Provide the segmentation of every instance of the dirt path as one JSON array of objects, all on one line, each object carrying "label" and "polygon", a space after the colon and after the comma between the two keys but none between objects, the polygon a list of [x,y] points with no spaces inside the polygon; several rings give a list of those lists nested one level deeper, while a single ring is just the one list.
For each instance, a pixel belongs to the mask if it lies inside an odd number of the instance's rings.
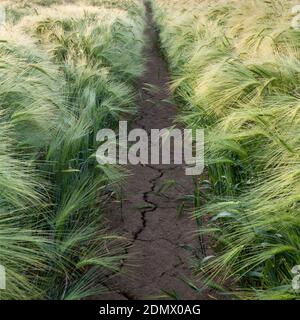
[{"label": "dirt path", "polygon": [[[129,167],[132,174],[128,179],[123,194],[123,199],[121,207],[114,208],[108,215],[109,224],[112,231],[128,238],[130,243],[127,249],[129,255],[122,267],[123,274],[108,280],[106,285],[114,292],[101,298],[114,300],[121,299],[137,300],[162,296],[166,292],[174,294],[180,299],[204,299],[206,296],[200,296],[183,282],[181,278],[192,279],[191,266],[196,255],[201,253],[200,244],[196,235],[196,224],[191,215],[192,209],[185,204],[184,212],[178,216],[178,208],[182,207],[183,199],[186,195],[193,193],[192,178],[185,175],[183,166],[169,165],[138,165]],[[131,128],[143,128],[149,132],[154,128],[160,129],[170,127],[176,115],[176,107],[165,100],[170,98],[168,84],[170,79],[167,71],[167,67],[159,52],[157,36],[150,9],[147,7],[147,28],[146,33],[148,44],[144,53],[148,61],[146,71],[140,80],[140,86],[139,113]],[[158,88],[150,93],[145,87]],[[160,192],[164,186],[170,186],[165,192]]]}]

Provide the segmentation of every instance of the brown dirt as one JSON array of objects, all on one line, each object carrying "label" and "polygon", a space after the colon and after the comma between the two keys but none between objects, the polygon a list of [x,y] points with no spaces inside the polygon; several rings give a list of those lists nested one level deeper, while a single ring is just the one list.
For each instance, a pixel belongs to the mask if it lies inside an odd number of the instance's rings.
[{"label": "brown dirt", "polygon": [[[207,299],[209,292],[199,295],[181,279],[193,279],[192,266],[196,257],[202,255],[199,239],[196,235],[196,223],[192,216],[191,203],[178,218],[177,209],[181,206],[183,197],[193,193],[193,187],[192,178],[185,175],[184,166],[174,165],[137,165],[129,167],[131,174],[128,178],[123,193],[122,205],[112,209],[106,217],[112,231],[127,238],[129,242],[127,249],[128,257],[122,264],[122,274],[108,279],[106,285],[113,292],[98,299],[119,300],[136,300],[147,299],[162,296],[164,291],[173,292],[181,299]],[[148,43],[144,53],[147,60],[146,70],[140,80],[139,89],[140,97],[138,103],[139,107],[138,116],[130,128],[143,128],[149,132],[154,128],[159,129],[166,128],[172,125],[177,112],[176,107],[165,100],[170,98],[169,84],[170,80],[166,64],[159,51],[157,34],[152,19],[151,9],[147,8],[147,26],[146,35]],[[177,181],[174,185],[162,194],[158,192],[166,181]],[[149,83],[159,89],[149,93],[145,88]]]}]

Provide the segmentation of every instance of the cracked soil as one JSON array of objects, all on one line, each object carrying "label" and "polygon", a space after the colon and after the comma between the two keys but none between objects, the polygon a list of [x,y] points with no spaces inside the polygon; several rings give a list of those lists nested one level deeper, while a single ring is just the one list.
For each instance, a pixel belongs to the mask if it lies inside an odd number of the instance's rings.
[{"label": "cracked soil", "polygon": [[[171,164],[172,165],[145,165],[127,166],[131,173],[127,180],[123,190],[122,203],[117,205],[110,209],[106,216],[111,231],[128,239],[129,244],[126,249],[128,256],[122,263],[122,273],[106,280],[106,285],[112,292],[100,297],[101,300],[137,300],[161,297],[167,292],[176,293],[179,299],[206,299],[207,292],[201,296],[189,287],[182,279],[193,279],[192,266],[196,256],[201,256],[201,247],[196,232],[197,228],[196,223],[192,216],[192,204],[185,201],[185,196],[193,194],[193,184],[191,176],[185,176],[184,166]],[[152,18],[151,10],[147,7],[147,26],[146,30],[147,44],[144,53],[147,60],[146,70],[140,80],[138,104],[139,108],[137,118],[131,123],[131,129],[138,128],[144,128],[149,134],[151,129],[158,129],[167,128],[172,125],[177,112],[176,106],[169,102],[170,96],[169,84],[170,80],[166,64],[160,53],[157,33]],[[150,85],[158,89],[150,92],[144,88]],[[163,187],[169,184],[169,188]]]}]

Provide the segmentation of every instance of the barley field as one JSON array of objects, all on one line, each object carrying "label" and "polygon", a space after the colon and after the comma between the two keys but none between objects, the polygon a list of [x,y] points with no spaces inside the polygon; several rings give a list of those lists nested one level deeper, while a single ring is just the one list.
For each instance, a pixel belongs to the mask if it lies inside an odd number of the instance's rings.
[{"label": "barley field", "polygon": [[[5,289],[0,288],[0,300],[133,300],[156,299],[193,300],[241,299],[246,300],[299,300],[300,233],[300,30],[297,26],[297,0],[30,0],[0,0],[0,267],[5,267]],[[177,126],[191,130],[204,129],[205,168],[203,174],[190,179],[178,172],[185,166],[170,167],[140,163],[134,167],[96,162],[97,132],[101,129],[109,129],[116,133],[120,121],[128,120],[132,128],[152,129]]]},{"label": "barley field", "polygon": [[172,89],[181,109],[179,121],[192,128],[205,128],[205,159],[208,178],[199,180],[199,202],[205,205],[195,212],[196,216],[208,218],[208,223],[200,227],[199,233],[209,235],[216,247],[215,253],[199,262],[198,273],[207,278],[208,284],[216,279],[225,285],[234,283],[234,296],[245,299],[297,299],[299,295],[292,287],[293,267],[300,264],[299,246],[300,242],[299,223],[299,155],[299,66],[299,30],[292,28],[291,23],[294,15],[291,10],[297,1],[226,1],[174,1],[158,0],[153,2],[155,16],[159,27],[162,47],[173,76]]},{"label": "barley field", "polygon": [[123,173],[112,166],[96,166],[95,151],[95,130],[104,127],[114,128],[120,117],[134,112],[134,82],[144,68],[141,50],[143,43],[143,8],[135,1],[55,1],[20,1],[1,1],[1,5],[6,7],[6,25],[0,29],[0,137],[0,263],[6,267],[7,287],[0,294],[1,299],[57,299],[74,300],[101,293],[105,289],[99,280],[106,271],[117,272],[120,255],[120,239],[101,230],[101,211],[98,204],[105,204],[117,188]]}]

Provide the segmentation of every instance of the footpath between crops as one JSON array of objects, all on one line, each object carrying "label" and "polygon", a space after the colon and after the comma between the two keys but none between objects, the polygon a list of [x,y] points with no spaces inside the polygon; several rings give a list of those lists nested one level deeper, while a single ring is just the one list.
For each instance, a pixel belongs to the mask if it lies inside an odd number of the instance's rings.
[{"label": "footpath between crops", "polygon": [[[137,165],[126,168],[131,172],[123,189],[122,202],[110,209],[106,216],[111,231],[128,239],[128,244],[126,248],[127,258],[122,262],[121,274],[113,277],[108,277],[105,284],[112,292],[99,297],[99,299],[126,300],[137,300],[153,298],[171,298],[196,300],[201,299],[210,299],[211,292],[207,291],[201,295],[187,285],[186,281],[193,279],[192,265],[203,255],[204,244],[199,242],[199,238],[196,233],[197,227],[196,223],[192,216],[192,202],[187,200],[185,196],[193,194],[193,186],[192,177],[185,175],[184,167],[180,165]],[[146,70],[140,80],[139,89],[138,114],[130,129],[139,128],[145,129],[149,134],[151,129],[158,129],[167,128],[172,125],[177,112],[176,106],[170,103],[169,76],[166,63],[160,53],[158,37],[150,8],[147,5],[147,26],[146,31],[147,45],[144,51],[147,62]]]}]

